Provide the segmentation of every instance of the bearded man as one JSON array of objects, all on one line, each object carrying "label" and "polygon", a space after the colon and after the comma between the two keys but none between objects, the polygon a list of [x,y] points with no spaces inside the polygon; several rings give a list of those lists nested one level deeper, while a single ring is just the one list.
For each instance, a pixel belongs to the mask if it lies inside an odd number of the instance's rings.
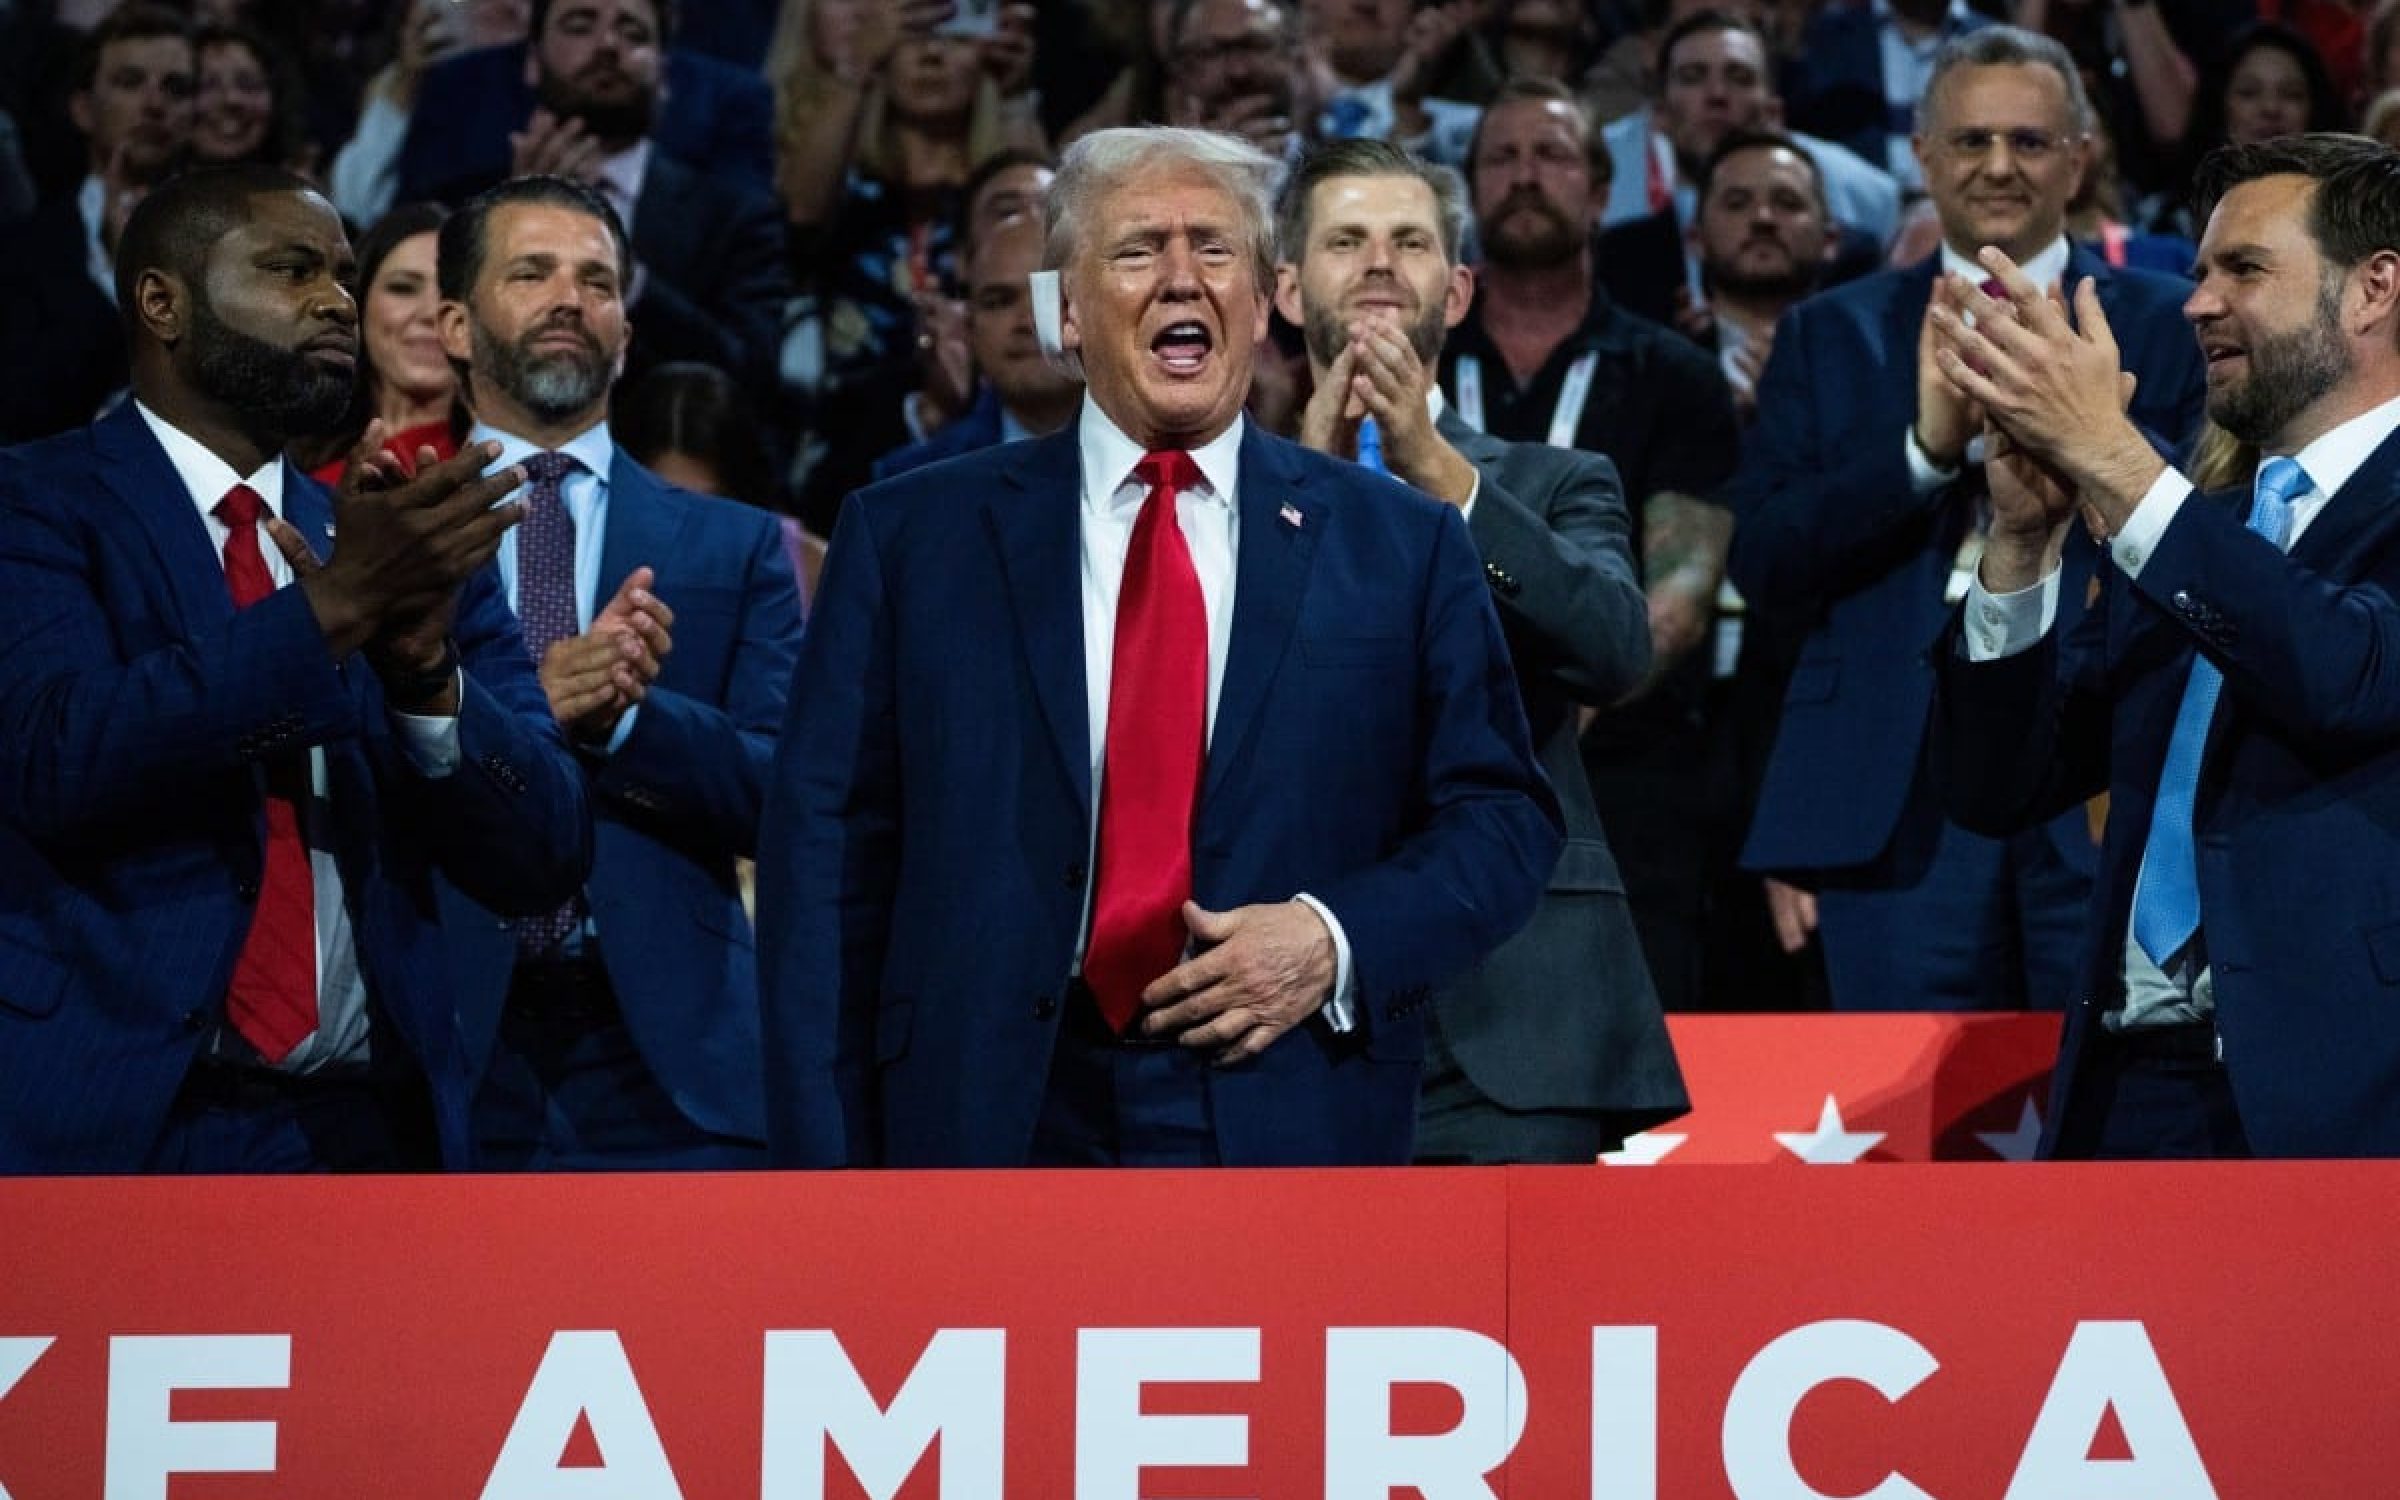
[{"label": "bearded man", "polygon": [[[2043,1149],[2079,1157],[2382,1156],[2400,1149],[2400,1011],[2395,1011],[2391,889],[2400,822],[2400,566],[2393,545],[2400,509],[2400,154],[2359,136],[2313,135],[2221,150],[2202,165],[2199,283],[2183,306],[2207,365],[2208,415],[2261,457],[2253,483],[2208,495],[2154,453],[2125,415],[2119,340],[2089,278],[2075,287],[2074,321],[2005,255],[1986,248],[1981,264],[2006,290],[1935,315],[1933,347],[1943,374],[1990,415],[1993,521],[1977,582],[1942,647],[1939,732],[1952,812],[1962,823],[1998,832],[2105,788],[2110,808],[2076,1001],[2068,1008]],[[2094,603],[2071,631],[2056,626],[2064,539],[2086,527],[2106,544]]]},{"label": "bearded man", "polygon": [[588,783],[596,815],[596,857],[590,880],[567,906],[508,928],[461,910],[452,935],[463,1040],[478,1082],[474,1117],[484,1164],[509,1169],[739,1166],[763,1161],[764,1133],[753,944],[734,862],[751,855],[800,630],[797,586],[773,518],[761,510],[672,488],[618,451],[608,429],[608,393],[629,341],[626,233],[605,197],[563,177],[516,178],[474,199],[444,224],[438,253],[444,348],[466,373],[478,438],[528,474],[526,527],[501,547],[499,566],[540,668],[541,687]]},{"label": "bearded man", "polygon": [[523,476],[482,442],[402,482],[371,425],[333,498],[281,457],[287,440],[339,421],[358,362],[353,260],[337,214],[307,183],[278,169],[250,166],[191,172],[151,191],[128,218],[115,264],[134,398],[89,428],[10,451],[0,463],[0,590],[13,604],[0,628],[0,1172],[389,1170],[470,1162],[467,1086],[434,911],[437,872],[495,912],[538,912],[574,891],[591,857],[587,798],[488,564],[521,511],[503,500]]}]

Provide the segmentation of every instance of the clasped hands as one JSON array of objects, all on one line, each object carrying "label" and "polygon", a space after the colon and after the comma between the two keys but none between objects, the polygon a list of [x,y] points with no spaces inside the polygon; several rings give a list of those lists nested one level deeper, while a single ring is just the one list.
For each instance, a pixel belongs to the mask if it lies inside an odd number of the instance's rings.
[{"label": "clasped hands", "polygon": [[2075,286],[2073,317],[2058,297],[2033,283],[2003,251],[1986,246],[1977,257],[2006,293],[1997,299],[1955,277],[1939,277],[1926,315],[1920,371],[1920,441],[1931,450],[1958,423],[1980,423],[1986,439],[1985,467],[1991,491],[1992,525],[1983,565],[1985,586],[2001,592],[2035,583],[2054,562],[2065,521],[2079,512],[2097,539],[2113,535],[2165,467],[2127,414],[2135,388],[2090,277]]},{"label": "clasped hands", "polygon": [[[437,461],[431,449],[420,449],[411,468],[384,450],[388,428],[378,419],[368,424],[333,495],[333,549],[321,562],[298,531],[278,516],[269,522],[268,533],[291,569],[337,662],[359,651],[387,684],[406,682],[437,670],[446,658],[460,589],[467,578],[492,560],[505,533],[520,520],[523,506],[506,498],[523,482],[523,470],[514,466],[486,475],[482,471],[500,452],[497,443],[471,443],[452,459]],[[430,700],[395,705],[419,712],[448,713],[457,710],[454,682]]]},{"label": "clasped hands", "polygon": [[1378,312],[1352,323],[1349,339],[1311,395],[1301,417],[1300,442],[1310,449],[1355,460],[1360,426],[1369,415],[1376,421],[1385,465],[1392,474],[1447,503],[1463,506],[1475,488],[1475,469],[1436,429],[1427,398],[1435,373],[1418,356],[1396,315]]},{"label": "clasped hands", "polygon": [[641,565],[631,571],[585,633],[553,642],[540,662],[539,677],[554,716],[572,739],[591,746],[606,743],[625,712],[644,699],[672,648],[673,611],[653,593],[654,570]]}]

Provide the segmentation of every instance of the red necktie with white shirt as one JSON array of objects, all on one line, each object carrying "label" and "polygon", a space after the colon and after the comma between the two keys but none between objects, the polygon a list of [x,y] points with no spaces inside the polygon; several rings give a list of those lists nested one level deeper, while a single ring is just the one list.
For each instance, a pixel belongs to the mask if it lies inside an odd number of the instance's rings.
[{"label": "red necktie with white shirt", "polygon": [[[300,832],[300,807],[309,794],[307,754],[304,750],[267,763],[265,810],[267,836],[256,908],[229,987],[227,1014],[232,1027],[268,1064],[279,1063],[318,1026],[315,896],[309,852]],[[265,599],[274,591],[258,538],[264,501],[246,485],[236,484],[213,510],[230,531],[222,552],[228,587],[237,611]]]},{"label": "red necktie with white shirt", "polygon": [[1132,533],[1118,597],[1101,791],[1094,914],[1082,975],[1108,1025],[1122,1034],[1137,1012],[1141,991],[1179,962],[1186,937],[1179,906],[1191,894],[1191,832],[1205,745],[1208,632],[1202,589],[1177,517],[1177,495],[1201,481],[1189,452],[1170,450],[1145,455],[1133,472],[1149,489]]}]

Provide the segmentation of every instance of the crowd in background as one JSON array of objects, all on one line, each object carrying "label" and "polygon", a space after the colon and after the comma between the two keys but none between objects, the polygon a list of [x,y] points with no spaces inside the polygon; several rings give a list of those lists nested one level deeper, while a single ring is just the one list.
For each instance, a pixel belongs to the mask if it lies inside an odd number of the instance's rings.
[{"label": "crowd in background", "polygon": [[[2195,164],[2215,145],[2333,128],[2400,140],[2400,0],[2028,0],[1983,12],[1957,0],[1054,0],[981,7],[937,0],[287,0],[0,0],[0,443],[79,427],[121,396],[127,376],[111,266],[116,233],[145,191],[188,162],[269,161],[321,182],[357,244],[365,374],[345,426],[297,457],[332,471],[371,417],[447,457],[474,421],[436,332],[441,208],[513,174],[566,175],[606,195],[632,229],[631,344],[613,408],[616,441],[670,481],[777,512],[806,594],[845,495],[876,477],[973,446],[1055,430],[1072,417],[1078,388],[1042,351],[1025,276],[1042,261],[1038,206],[1057,150],[1105,125],[1158,122],[1225,129],[1287,160],[1318,140],[1371,134],[1467,171],[1479,219],[1467,259],[1522,273],[1528,246],[1494,242],[1489,216],[1510,206],[1496,107],[1516,103],[1581,121],[1580,195],[1523,189],[1560,206],[1641,373],[1563,433],[1534,419],[1532,435],[1594,448],[1615,460],[1641,527],[1657,666],[1634,700],[1591,716],[1585,746],[1662,998],[1670,1009],[1912,1005],[1915,994],[1832,995],[1809,946],[1813,892],[1766,884],[1740,853],[1811,605],[1756,609],[1722,586],[1738,454],[1777,386],[1762,380],[1783,314],[1815,290],[1935,254],[1943,229],[1913,140],[1926,69],[1943,42],[1999,20],[2057,39],[2079,67],[2092,108],[2093,162],[2068,208],[2069,233],[2107,264],[2185,273],[2199,232],[2183,196]],[[1309,365],[1300,331],[1278,320],[1258,366],[1253,419],[1290,432],[1306,402]],[[1497,306],[1473,326],[1513,366]]]}]

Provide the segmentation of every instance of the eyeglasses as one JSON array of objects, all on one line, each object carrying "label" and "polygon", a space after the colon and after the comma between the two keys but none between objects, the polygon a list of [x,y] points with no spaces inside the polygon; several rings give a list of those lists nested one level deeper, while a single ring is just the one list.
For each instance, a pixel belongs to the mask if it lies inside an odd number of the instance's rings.
[{"label": "eyeglasses", "polygon": [[2027,128],[1996,130],[1985,128],[1962,128],[1941,138],[1940,143],[1946,154],[1963,161],[1979,160],[1988,156],[1995,143],[2004,143],[2012,157],[2029,162],[2040,162],[2076,143],[2082,137]]}]

